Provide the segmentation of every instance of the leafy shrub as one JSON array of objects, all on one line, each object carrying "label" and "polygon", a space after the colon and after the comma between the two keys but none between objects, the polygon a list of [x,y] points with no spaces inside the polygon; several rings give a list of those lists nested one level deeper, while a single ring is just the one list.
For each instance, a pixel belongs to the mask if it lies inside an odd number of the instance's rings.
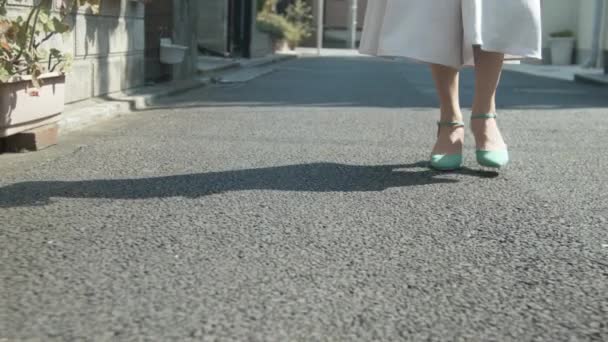
[{"label": "leafy shrub", "polygon": [[286,38],[290,46],[293,47],[297,46],[301,40],[308,38],[313,34],[313,20],[312,7],[302,0],[297,0],[287,7],[285,19],[292,25],[292,29],[286,33]]},{"label": "leafy shrub", "polygon": [[26,17],[19,16],[9,18],[7,14],[7,0],[0,0],[0,82],[7,82],[16,77],[27,75],[32,76],[32,83],[37,87],[39,86],[38,77],[43,73],[57,71],[63,71],[67,68],[71,57],[54,48],[46,50],[42,47],[44,43],[56,35],[65,33],[71,29],[64,20],[71,11],[83,5],[88,5],[90,10],[94,13],[98,11],[101,0],[64,0],[58,13],[51,10],[53,0],[40,0],[35,2]]},{"label": "leafy shrub", "polygon": [[258,15],[256,23],[259,30],[266,33],[270,35],[273,40],[279,40],[286,39],[287,37],[294,29],[293,25],[287,21],[284,17],[275,13],[262,12]]},{"label": "leafy shrub", "polygon": [[303,0],[297,0],[289,5],[284,16],[276,13],[275,11],[277,0],[259,0],[258,5],[261,10],[257,18],[257,26],[259,30],[270,35],[273,40],[286,40],[290,47],[295,48],[302,40],[311,36],[313,31],[313,19],[312,8]]}]

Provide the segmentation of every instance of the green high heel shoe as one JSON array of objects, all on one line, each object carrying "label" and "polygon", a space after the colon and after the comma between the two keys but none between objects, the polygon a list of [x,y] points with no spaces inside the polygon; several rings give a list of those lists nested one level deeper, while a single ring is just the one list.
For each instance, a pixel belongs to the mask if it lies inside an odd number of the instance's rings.
[{"label": "green high heel shoe", "polygon": [[[443,171],[451,171],[456,170],[461,168],[463,163],[463,157],[462,153],[458,154],[432,154],[430,158],[430,167],[436,170]],[[453,122],[438,122],[438,136],[441,127],[465,127],[464,123],[459,121],[455,121]]]},{"label": "green high heel shoe", "polygon": [[[477,162],[482,166],[492,168],[499,168],[503,167],[507,165],[509,161],[509,156],[508,149],[504,148],[506,149],[500,150],[476,150],[476,156]],[[484,119],[496,119],[498,115],[494,114],[483,114],[479,115],[475,115],[471,116],[471,120]]]}]

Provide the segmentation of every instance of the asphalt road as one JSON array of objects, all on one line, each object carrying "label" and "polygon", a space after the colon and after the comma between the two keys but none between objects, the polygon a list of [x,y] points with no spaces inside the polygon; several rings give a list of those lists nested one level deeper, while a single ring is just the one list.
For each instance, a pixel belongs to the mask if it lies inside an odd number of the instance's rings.
[{"label": "asphalt road", "polygon": [[[328,58],[304,58],[280,64],[275,72],[243,84],[215,85],[164,101],[159,108],[127,116],[66,136],[61,145],[38,153],[0,156],[0,341],[150,340],[325,341],[417,340],[526,341],[608,341],[608,89],[505,72],[500,94],[500,122],[512,153],[512,164],[499,174],[481,171],[474,161],[472,135],[467,135],[466,170],[444,174],[427,170],[425,163],[434,140],[437,112],[429,72],[421,65],[367,58]],[[464,72],[463,103],[468,105],[472,92],[471,71]]]}]

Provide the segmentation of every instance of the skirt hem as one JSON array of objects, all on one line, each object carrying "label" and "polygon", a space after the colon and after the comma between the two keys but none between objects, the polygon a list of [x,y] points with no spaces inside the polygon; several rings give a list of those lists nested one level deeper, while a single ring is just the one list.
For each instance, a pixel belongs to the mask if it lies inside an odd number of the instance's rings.
[{"label": "skirt hem", "polygon": [[[377,49],[375,52],[373,49],[362,48],[358,49],[361,54],[380,57],[395,58],[404,58],[418,63],[443,65],[457,69],[468,66],[475,66],[474,61],[464,61],[460,64],[456,65],[442,60],[434,56],[417,56],[410,53],[399,51],[390,51],[382,49]],[[490,46],[486,44],[475,44],[475,46],[480,46],[483,51],[501,53],[505,54],[505,61],[514,62],[518,62],[524,60],[540,60],[543,58],[535,51],[526,51],[509,48],[499,48]]]}]

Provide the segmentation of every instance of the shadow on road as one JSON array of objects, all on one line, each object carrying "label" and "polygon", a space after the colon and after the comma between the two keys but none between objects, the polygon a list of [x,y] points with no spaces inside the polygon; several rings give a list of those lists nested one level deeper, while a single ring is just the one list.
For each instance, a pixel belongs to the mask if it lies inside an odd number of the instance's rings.
[{"label": "shadow on road", "polygon": [[[445,183],[458,183],[456,179],[437,178],[444,174],[430,170],[410,171],[406,169],[427,167],[426,161],[412,164],[396,165],[362,166],[333,163],[315,163],[230,171],[179,175],[149,178],[129,179],[70,181],[38,181],[18,183],[0,188],[0,207],[6,208],[10,207],[43,205],[50,204],[53,197],[72,198],[144,199],[149,198],[180,197],[195,198],[232,191],[251,190],[266,190],[316,192],[359,192],[382,191],[390,188]],[[489,178],[497,176],[496,173],[464,169],[457,172],[466,175]]]}]

